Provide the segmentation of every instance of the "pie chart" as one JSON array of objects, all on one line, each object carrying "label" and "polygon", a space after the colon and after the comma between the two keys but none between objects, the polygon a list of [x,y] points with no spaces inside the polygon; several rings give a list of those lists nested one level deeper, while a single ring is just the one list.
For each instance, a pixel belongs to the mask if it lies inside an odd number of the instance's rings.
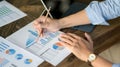
[{"label": "pie chart", "polygon": [[53,49],[57,50],[61,50],[64,49],[63,45],[61,43],[57,42],[58,43],[53,44]]},{"label": "pie chart", "polygon": [[31,64],[32,63],[32,59],[25,59],[24,63],[27,64]]},{"label": "pie chart", "polygon": [[23,57],[23,55],[21,54],[16,54],[15,58],[18,60],[21,60]]},{"label": "pie chart", "polygon": [[6,49],[6,54],[11,55],[15,54],[16,51],[13,49],[8,49],[7,51]]}]

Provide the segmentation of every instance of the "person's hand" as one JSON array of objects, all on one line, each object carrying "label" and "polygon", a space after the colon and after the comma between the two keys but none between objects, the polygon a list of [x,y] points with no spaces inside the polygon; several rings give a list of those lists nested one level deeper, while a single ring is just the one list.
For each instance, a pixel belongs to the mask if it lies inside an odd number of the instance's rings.
[{"label": "person's hand", "polygon": [[33,25],[34,27],[37,31],[40,36],[44,35],[43,34],[43,31],[46,30],[52,32],[54,32],[60,30],[60,26],[59,21],[55,19],[47,18],[44,16],[42,16],[33,21]]},{"label": "person's hand", "polygon": [[90,36],[86,33],[85,34],[86,40],[83,38],[71,33],[66,33],[68,34],[62,34],[60,38],[61,42],[61,44],[69,49],[75,56],[84,61],[87,62],[89,54],[92,53],[93,53],[93,42]]}]

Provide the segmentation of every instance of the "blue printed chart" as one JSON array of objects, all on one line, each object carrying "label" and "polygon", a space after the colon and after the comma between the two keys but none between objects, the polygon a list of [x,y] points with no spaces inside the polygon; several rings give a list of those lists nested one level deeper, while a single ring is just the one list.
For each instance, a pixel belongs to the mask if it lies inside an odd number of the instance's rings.
[{"label": "blue printed chart", "polygon": [[[0,0],[0,27],[12,22],[21,18],[25,16],[26,16],[26,14],[22,12],[18,9],[6,1],[5,0],[3,1]],[[6,21],[6,19],[7,19],[7,20]]]},{"label": "blue printed chart", "polygon": [[10,62],[8,60],[4,58],[0,58],[0,67],[3,67],[8,63]]},{"label": "blue printed chart", "polygon": [[18,60],[24,59],[23,58],[23,54],[16,54],[15,58]]},{"label": "blue printed chart", "polygon": [[2,42],[0,42],[0,52],[3,52],[10,47],[10,46]]},{"label": "blue printed chart", "polygon": [[54,44],[53,45],[53,49],[58,50],[63,50],[64,49],[63,45],[62,45],[58,42]]},{"label": "blue printed chart", "polygon": [[11,55],[15,54],[16,50],[14,49],[8,49],[7,51],[6,49],[6,54]]},{"label": "blue printed chart", "polygon": [[[60,34],[59,32],[52,33],[48,33],[46,32],[43,38],[40,38],[38,42],[42,45],[46,45],[48,43],[54,38]],[[29,34],[30,32],[28,39],[26,41],[26,47],[30,47],[30,46],[35,44],[38,37],[38,33],[36,31],[28,30]]]},{"label": "blue printed chart", "polygon": [[32,59],[25,59],[24,63],[27,64],[31,64],[32,63]]},{"label": "blue printed chart", "polygon": [[31,34],[28,35],[28,39],[26,41],[26,47],[29,47],[35,43],[37,41],[35,41],[38,35],[36,31],[29,30],[27,31]]},{"label": "blue printed chart", "polygon": [[0,42],[0,52],[4,52],[6,54],[11,55],[15,54],[16,50],[14,49],[8,49],[11,47],[9,45],[3,42]]},{"label": "blue printed chart", "polygon": [[[54,65],[56,65],[62,61],[60,60],[62,60],[72,52],[69,51],[64,47],[60,44],[56,42],[59,42],[59,39],[58,39],[62,33],[61,31],[53,32],[52,33],[48,31],[43,31],[44,34],[43,37],[39,37],[37,32],[32,26],[33,22],[31,22],[31,23],[24,27],[20,30],[8,37],[7,36],[7,40],[11,41],[12,43],[16,43],[15,44],[20,46],[26,50],[27,50],[36,55],[37,55],[46,61]],[[20,37],[23,36],[25,37]],[[33,58],[32,59],[34,62]],[[19,36],[20,35],[22,36]]]},{"label": "blue printed chart", "polygon": [[47,33],[46,32],[45,37],[41,38],[39,41],[39,42],[41,45],[45,45],[51,41],[52,40],[54,40],[52,39],[56,37],[61,33],[57,32],[53,32],[55,33]]},{"label": "blue printed chart", "polygon": [[0,59],[0,65],[3,65],[1,66],[0,67],[36,67],[44,61],[44,60],[33,54],[29,52],[24,49],[22,49],[22,48],[15,45],[1,37],[0,38],[0,45],[1,49],[0,47],[1,52],[0,53],[0,58],[5,58],[4,61]]},{"label": "blue printed chart", "polygon": [[[15,54],[16,52],[16,50],[11,48],[10,47],[9,45],[3,42],[1,42],[0,45],[0,51],[6,54],[7,55],[14,55],[17,61],[18,60],[22,60],[23,58],[23,54]],[[25,61],[23,61],[24,64],[28,64],[32,63],[32,59],[25,59],[24,57]],[[9,61],[5,59],[3,60],[4,59],[0,59],[1,60],[3,61],[0,63],[0,65],[3,65],[4,65],[8,63]],[[9,50],[9,48],[10,48],[10,49]],[[0,66],[0,67],[1,67],[2,66]]]}]

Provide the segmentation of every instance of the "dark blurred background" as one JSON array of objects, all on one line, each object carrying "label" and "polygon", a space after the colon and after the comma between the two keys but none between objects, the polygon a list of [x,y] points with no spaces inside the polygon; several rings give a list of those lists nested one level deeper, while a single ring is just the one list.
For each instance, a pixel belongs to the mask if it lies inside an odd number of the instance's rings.
[{"label": "dark blurred background", "polygon": [[[54,18],[61,18],[62,16],[69,8],[73,3],[77,2],[85,4],[89,5],[88,4],[92,1],[94,0],[43,0],[47,6],[47,7],[51,6],[51,8],[52,6],[51,13]],[[15,4],[15,6],[20,8],[21,9],[26,12],[27,10],[27,13],[32,11],[33,9],[33,12],[36,11],[36,13],[41,10],[39,10],[39,9],[41,5],[41,4],[40,0],[18,0],[20,1],[16,0],[6,0],[12,3],[13,4]],[[97,1],[101,1],[103,0],[99,0]],[[32,6],[32,10],[31,8]],[[33,8],[34,6],[34,10]]]},{"label": "dark blurred background", "polygon": [[[50,5],[53,8],[51,9],[51,13],[53,15],[54,18],[61,18],[62,16],[70,8],[71,5],[77,2],[82,3],[82,4],[89,4],[89,3],[91,0],[43,0],[46,5],[49,8]],[[77,6],[77,5],[73,7],[73,8]],[[79,8],[80,6],[76,7]],[[101,0],[100,1],[101,1]],[[81,7],[82,7],[82,6]],[[73,10],[74,10],[74,9]]]}]

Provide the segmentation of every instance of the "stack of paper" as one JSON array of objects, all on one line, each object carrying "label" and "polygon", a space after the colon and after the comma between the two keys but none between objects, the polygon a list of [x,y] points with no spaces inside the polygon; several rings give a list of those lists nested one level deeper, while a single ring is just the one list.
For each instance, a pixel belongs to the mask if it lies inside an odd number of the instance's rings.
[{"label": "stack of paper", "polygon": [[21,11],[6,1],[1,1],[0,4],[0,27],[1,27],[7,24],[17,20],[27,15]]},{"label": "stack of paper", "polygon": [[45,60],[43,60],[37,56],[19,47],[14,44],[13,44],[10,42],[6,40],[1,37],[0,38],[0,67],[36,67],[44,61]]},{"label": "stack of paper", "polygon": [[7,40],[26,50],[29,51],[34,54],[45,60],[50,63],[54,65],[55,66],[58,64],[68,56],[71,52],[64,47],[59,43],[59,39],[58,39],[60,35],[62,32],[59,31],[55,32],[44,32],[44,37],[40,38],[39,39],[37,43],[36,40],[38,36],[37,31],[32,27],[32,23],[31,23],[27,25],[18,31],[14,33],[8,37],[7,36]]}]

